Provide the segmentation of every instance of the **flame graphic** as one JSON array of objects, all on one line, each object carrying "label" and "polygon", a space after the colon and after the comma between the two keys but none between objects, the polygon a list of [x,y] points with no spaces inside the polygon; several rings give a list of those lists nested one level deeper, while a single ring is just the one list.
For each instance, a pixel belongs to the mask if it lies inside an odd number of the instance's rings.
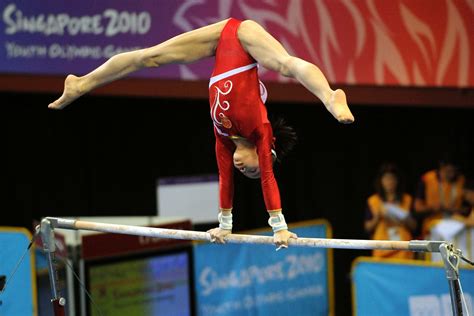
[{"label": "flame graphic", "polygon": [[[184,32],[233,16],[243,19],[252,19],[259,23],[283,44],[289,53],[307,59],[320,67],[330,81],[355,84],[438,86],[474,86],[474,57],[471,53],[474,46],[474,24],[474,0],[441,0],[421,1],[398,0],[386,1],[362,0],[358,1],[346,0],[267,0],[263,1],[251,0],[183,0],[173,19],[173,23]],[[200,79],[192,66],[187,65],[180,68],[182,79]],[[285,81],[289,79],[270,72],[261,71],[262,80]]]}]

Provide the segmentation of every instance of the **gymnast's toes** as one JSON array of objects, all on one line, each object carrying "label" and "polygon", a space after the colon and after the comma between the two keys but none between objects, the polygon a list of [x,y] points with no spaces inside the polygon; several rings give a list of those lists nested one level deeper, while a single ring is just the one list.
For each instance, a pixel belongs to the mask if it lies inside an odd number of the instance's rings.
[{"label": "gymnast's toes", "polygon": [[353,116],[351,115],[349,116],[340,116],[338,117],[338,121],[343,124],[350,124],[354,122],[355,120]]}]

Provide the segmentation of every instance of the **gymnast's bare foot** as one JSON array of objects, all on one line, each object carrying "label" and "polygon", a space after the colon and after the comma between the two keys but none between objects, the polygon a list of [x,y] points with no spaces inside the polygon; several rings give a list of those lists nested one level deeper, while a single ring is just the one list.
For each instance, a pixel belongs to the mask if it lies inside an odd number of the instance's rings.
[{"label": "gymnast's bare foot", "polygon": [[81,87],[80,82],[80,78],[76,76],[72,75],[68,75],[65,80],[64,85],[64,89],[63,93],[60,98],[53,102],[48,105],[48,108],[53,109],[58,109],[58,110],[63,108],[84,94]]},{"label": "gymnast's bare foot", "polygon": [[346,96],[343,90],[339,89],[333,91],[326,106],[327,110],[341,123],[345,124],[349,124],[354,122],[354,117],[351,112],[347,104]]}]

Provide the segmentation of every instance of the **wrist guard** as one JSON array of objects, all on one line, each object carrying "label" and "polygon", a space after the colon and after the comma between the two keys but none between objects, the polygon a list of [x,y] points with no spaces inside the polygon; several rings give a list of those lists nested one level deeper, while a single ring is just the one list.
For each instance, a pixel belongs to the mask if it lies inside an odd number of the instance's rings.
[{"label": "wrist guard", "polygon": [[218,217],[219,224],[219,228],[225,230],[232,230],[232,214],[228,215],[223,215],[222,212],[219,212]]},{"label": "wrist guard", "polygon": [[288,230],[288,226],[287,225],[284,217],[281,213],[276,216],[270,216],[268,223],[272,228],[273,232],[275,233],[282,230]]}]

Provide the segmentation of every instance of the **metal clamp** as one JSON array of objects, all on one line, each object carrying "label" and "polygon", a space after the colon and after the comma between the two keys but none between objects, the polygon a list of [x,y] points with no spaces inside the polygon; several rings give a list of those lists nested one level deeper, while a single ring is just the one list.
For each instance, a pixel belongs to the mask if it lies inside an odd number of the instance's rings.
[{"label": "metal clamp", "polygon": [[49,275],[51,287],[52,297],[51,301],[53,305],[55,315],[65,315],[64,307],[66,303],[65,297],[61,297],[57,287],[57,273],[54,253],[56,249],[53,226],[49,218],[44,218],[41,222],[39,227],[41,239],[43,244],[43,249],[46,254],[47,258]]},{"label": "metal clamp", "polygon": [[463,302],[464,298],[459,277],[459,267],[460,259],[462,255],[460,250],[455,248],[453,244],[444,243],[440,245],[439,250],[446,270],[446,274],[450,290],[451,303],[452,307],[452,311],[454,316],[459,316],[464,315],[463,308]]}]

